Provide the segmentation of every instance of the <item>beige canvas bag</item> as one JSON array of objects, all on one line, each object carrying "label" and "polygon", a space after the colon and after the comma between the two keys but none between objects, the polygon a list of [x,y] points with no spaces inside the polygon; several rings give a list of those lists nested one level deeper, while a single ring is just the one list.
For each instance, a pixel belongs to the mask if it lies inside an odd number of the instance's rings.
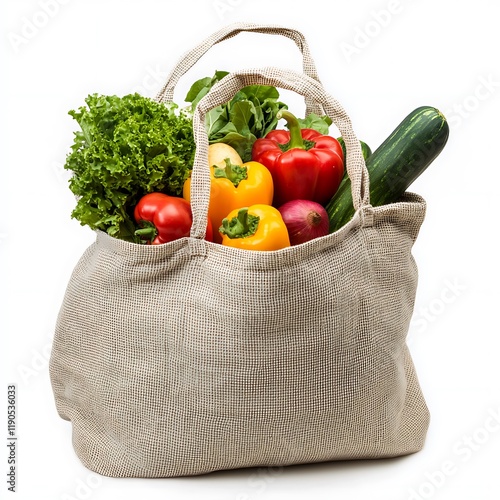
[{"label": "beige canvas bag", "polygon": [[[139,245],[112,238],[101,231],[80,259],[70,279],[57,322],[50,365],[50,373],[58,414],[72,423],[74,449],[84,465],[95,472],[116,477],[166,477],[201,474],[217,470],[256,466],[274,466],[335,460],[391,457],[417,452],[423,446],[430,418],[405,340],[413,310],[418,274],[411,250],[425,215],[424,199],[408,192],[398,203],[372,208],[369,203],[369,180],[360,147],[347,114],[314,77],[286,70],[267,68],[232,73],[219,82],[198,104],[193,124],[197,148],[192,177],[193,224],[190,237],[159,246]],[[251,252],[204,241],[210,185],[207,157],[208,141],[204,125],[205,114],[214,107],[230,100],[239,89],[249,84],[268,84],[306,96],[332,118],[345,140],[355,211],[353,219],[337,232],[295,247],[269,252]]]}]

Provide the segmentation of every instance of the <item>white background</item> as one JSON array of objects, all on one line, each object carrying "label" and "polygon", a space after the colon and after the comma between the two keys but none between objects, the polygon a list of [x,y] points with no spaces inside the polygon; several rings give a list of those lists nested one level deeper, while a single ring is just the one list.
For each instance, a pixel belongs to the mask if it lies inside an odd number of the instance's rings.
[{"label": "white background", "polygon": [[[498,4],[495,0],[377,0],[347,1],[191,0],[175,1],[135,0],[2,0],[1,7],[2,104],[1,108],[2,142],[0,242],[2,271],[2,412],[0,436],[7,437],[6,394],[8,382],[18,384],[18,474],[16,495],[6,491],[7,445],[0,446],[0,497],[28,500],[167,498],[196,498],[225,500],[276,499],[343,499],[402,500],[423,498],[491,500],[500,498],[500,416],[498,250],[498,219],[500,86]],[[200,477],[151,480],[104,478],[84,469],[72,450],[70,424],[57,417],[48,374],[48,358],[56,318],[71,271],[84,250],[94,239],[94,233],[69,217],[75,202],[67,186],[68,173],[62,168],[77,125],[66,112],[80,106],[89,92],[123,95],[137,90],[153,98],[180,55],[222,26],[239,21],[279,24],[299,29],[308,39],[323,85],[348,109],[358,135],[375,149],[407,114],[419,105],[432,105],[444,112],[450,122],[450,139],[443,153],[410,189],[425,197],[429,211],[414,249],[420,275],[415,314],[409,334],[410,347],[432,418],[424,450],[414,455],[392,460],[307,465],[278,469],[248,469],[215,473]],[[180,83],[175,100],[181,104],[192,81],[218,70],[273,65],[301,70],[300,54],[291,40],[255,34],[243,34],[214,48]],[[297,114],[303,112],[301,99],[283,94]]]}]

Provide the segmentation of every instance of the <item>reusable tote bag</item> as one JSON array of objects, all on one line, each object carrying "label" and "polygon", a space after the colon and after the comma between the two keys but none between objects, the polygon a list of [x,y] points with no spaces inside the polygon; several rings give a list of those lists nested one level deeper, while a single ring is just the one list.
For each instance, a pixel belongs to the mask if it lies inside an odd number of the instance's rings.
[{"label": "reusable tote bag", "polygon": [[[132,244],[97,231],[96,240],[84,253],[71,276],[58,318],[49,369],[59,416],[72,422],[74,450],[86,468],[113,477],[169,477],[201,474],[217,470],[256,466],[274,466],[335,460],[392,457],[421,450],[430,419],[405,340],[412,314],[418,275],[411,249],[424,218],[425,204],[421,197],[408,193],[397,203],[372,208],[369,203],[369,180],[360,147],[347,114],[315,78],[291,71],[268,68],[231,73],[215,85],[197,106],[193,127],[197,146],[191,186],[193,221],[190,237],[157,246]],[[335,233],[280,251],[262,252],[230,248],[204,240],[210,191],[205,114],[211,109],[230,100],[239,89],[252,84],[264,84],[294,91],[317,103],[333,121],[345,139],[355,214],[351,221]]]}]

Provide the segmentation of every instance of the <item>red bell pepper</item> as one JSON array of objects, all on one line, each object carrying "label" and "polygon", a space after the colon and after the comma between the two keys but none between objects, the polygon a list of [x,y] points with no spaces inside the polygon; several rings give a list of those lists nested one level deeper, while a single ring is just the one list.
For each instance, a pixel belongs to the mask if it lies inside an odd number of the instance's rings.
[{"label": "red bell pepper", "polygon": [[[145,240],[149,244],[160,244],[169,242],[180,238],[189,236],[192,223],[192,215],[190,203],[184,199],[179,197],[170,196],[163,193],[156,192],[147,194],[140,199],[134,210],[134,217],[140,228],[135,233],[141,240]],[[205,239],[209,241],[213,241],[213,233],[211,224],[209,219]]]},{"label": "red bell pepper", "polygon": [[338,140],[332,137],[324,135],[313,129],[301,129],[296,117],[287,110],[282,110],[277,117],[286,119],[289,130],[274,130],[268,133],[265,138],[257,139],[254,143],[252,150],[252,159],[266,166],[271,173],[274,185],[274,194],[273,205],[278,207],[286,202],[296,199],[310,200],[325,205],[337,191],[344,174],[344,157],[342,148]]}]

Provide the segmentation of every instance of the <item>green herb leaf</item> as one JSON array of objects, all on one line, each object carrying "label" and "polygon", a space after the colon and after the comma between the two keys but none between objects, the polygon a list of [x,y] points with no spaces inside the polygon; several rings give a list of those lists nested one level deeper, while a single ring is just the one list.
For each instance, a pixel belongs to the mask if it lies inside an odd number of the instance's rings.
[{"label": "green herb leaf", "polygon": [[329,127],[332,123],[332,121],[327,115],[320,116],[311,112],[305,119],[298,118],[299,124],[301,128],[310,128],[316,130],[324,135],[328,135],[329,131]]}]

